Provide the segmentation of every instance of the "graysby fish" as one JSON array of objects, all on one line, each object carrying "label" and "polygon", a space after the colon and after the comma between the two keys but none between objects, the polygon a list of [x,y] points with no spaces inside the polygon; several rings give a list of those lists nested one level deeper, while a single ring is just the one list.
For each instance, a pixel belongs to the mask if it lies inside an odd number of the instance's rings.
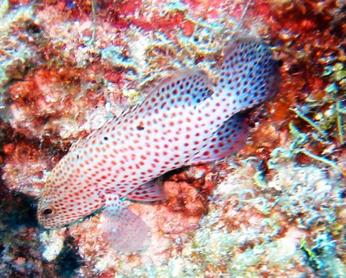
[{"label": "graysby fish", "polygon": [[117,118],[110,121],[87,137],[72,146],[70,150],[55,167],[50,174],[40,196],[37,215],[40,224],[46,228],[57,228],[71,223],[91,214],[100,208],[104,208],[109,220],[105,229],[107,233],[119,238],[127,238],[121,242],[129,250],[126,241],[136,239],[141,242],[141,237],[132,230],[144,230],[145,224],[124,205],[124,200],[147,201],[161,200],[163,196],[160,186],[155,179],[167,172],[180,167],[198,163],[209,162],[223,158],[238,150],[245,142],[247,131],[246,119],[242,112],[259,104],[273,96],[277,89],[278,81],[278,67],[268,46],[257,39],[251,38],[238,38],[228,44],[224,51],[224,61],[218,69],[219,76],[216,84],[212,84],[206,74],[199,70],[183,70],[164,80],[150,92],[142,103],[127,111]]}]

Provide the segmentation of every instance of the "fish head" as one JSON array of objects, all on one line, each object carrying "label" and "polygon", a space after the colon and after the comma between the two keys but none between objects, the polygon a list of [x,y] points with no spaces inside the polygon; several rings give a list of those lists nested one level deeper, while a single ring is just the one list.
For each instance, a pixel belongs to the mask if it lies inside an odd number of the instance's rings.
[{"label": "fish head", "polygon": [[73,220],[65,216],[60,218],[60,215],[64,215],[63,210],[64,205],[63,202],[63,198],[56,196],[54,198],[50,197],[53,196],[53,191],[46,185],[41,194],[38,202],[37,215],[38,222],[45,228],[57,228],[69,223]]},{"label": "fish head", "polygon": [[48,179],[42,191],[38,202],[37,217],[39,224],[45,228],[49,229],[54,228],[59,228],[73,223],[91,214],[102,207],[104,205],[104,201],[96,190],[84,183],[76,182],[72,180],[61,183],[60,182],[54,183],[54,178],[52,179]]}]

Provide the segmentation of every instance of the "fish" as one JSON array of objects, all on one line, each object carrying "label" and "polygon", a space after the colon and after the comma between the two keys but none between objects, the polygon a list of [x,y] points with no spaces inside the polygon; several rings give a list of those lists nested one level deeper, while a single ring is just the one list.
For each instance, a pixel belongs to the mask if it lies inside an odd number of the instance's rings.
[{"label": "fish", "polygon": [[[108,237],[118,238],[121,242],[115,247],[121,249],[133,249],[130,244],[143,241],[148,230],[144,222],[126,206],[128,201],[150,202],[164,200],[164,195],[160,181],[160,176],[175,169],[190,165],[210,162],[224,158],[238,151],[245,144],[249,128],[246,112],[274,96],[278,89],[279,77],[277,61],[273,59],[270,47],[259,39],[250,37],[237,37],[225,46],[223,53],[223,60],[217,68],[218,75],[217,80],[213,82],[204,71],[197,69],[183,69],[164,79],[152,88],[141,103],[127,110],[118,117],[110,120],[101,127],[73,145],[69,151],[52,170],[39,197],[37,215],[39,223],[46,229],[59,228],[79,221],[99,210],[103,210],[107,218],[103,228]],[[142,229],[142,233],[137,232]]]}]

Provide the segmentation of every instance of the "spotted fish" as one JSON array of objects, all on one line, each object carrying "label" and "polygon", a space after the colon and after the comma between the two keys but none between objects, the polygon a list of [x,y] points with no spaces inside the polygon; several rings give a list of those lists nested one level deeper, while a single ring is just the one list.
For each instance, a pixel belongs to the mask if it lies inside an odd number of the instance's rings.
[{"label": "spotted fish", "polygon": [[61,160],[52,171],[40,196],[37,213],[39,222],[46,228],[57,228],[71,223],[91,214],[102,207],[108,217],[106,232],[114,236],[127,238],[120,245],[134,237],[128,229],[121,232],[122,227],[129,227],[129,223],[138,230],[145,226],[138,217],[126,208],[124,200],[147,201],[155,201],[164,198],[157,178],[169,171],[188,165],[214,161],[225,157],[237,151],[245,141],[248,127],[243,112],[263,102],[275,94],[278,81],[277,63],[273,59],[269,47],[257,39],[251,38],[237,38],[224,49],[224,59],[218,70],[219,74],[217,82],[213,84],[205,72],[198,70],[183,70],[164,80],[149,93],[142,103],[127,111],[117,118],[109,121],[102,127],[71,147],[70,151]]}]

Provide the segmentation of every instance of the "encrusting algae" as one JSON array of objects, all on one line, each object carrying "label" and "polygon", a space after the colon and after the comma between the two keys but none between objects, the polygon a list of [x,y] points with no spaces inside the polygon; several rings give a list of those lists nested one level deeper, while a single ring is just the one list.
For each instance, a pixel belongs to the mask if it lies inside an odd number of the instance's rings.
[{"label": "encrusting algae", "polygon": [[[2,173],[0,220],[0,276],[15,277],[234,277],[345,277],[345,164],[345,40],[345,4],[341,1],[105,1],[51,1],[5,0],[0,4],[0,129]],[[224,128],[224,133],[236,136],[234,145],[218,132]],[[243,128],[234,132],[226,126],[239,124]],[[251,63],[257,73],[254,77],[248,67]],[[279,74],[275,74],[277,65],[275,61],[280,61]],[[232,52],[232,45],[241,49],[238,53]],[[265,96],[255,93],[265,87]],[[252,88],[246,100],[247,85]],[[249,45],[241,50],[242,42]]]}]

